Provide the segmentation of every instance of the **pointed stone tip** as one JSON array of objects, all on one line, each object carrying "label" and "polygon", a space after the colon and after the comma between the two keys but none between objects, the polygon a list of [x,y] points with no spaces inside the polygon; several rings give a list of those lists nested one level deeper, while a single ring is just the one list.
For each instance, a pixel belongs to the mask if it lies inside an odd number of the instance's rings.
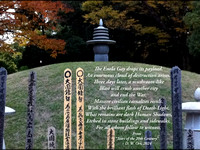
[{"label": "pointed stone tip", "polygon": [[100,19],[99,24],[99,26],[103,26],[103,21],[104,20]]},{"label": "pointed stone tip", "polygon": [[0,67],[0,71],[2,71],[7,70],[3,67]]},{"label": "pointed stone tip", "polygon": [[180,72],[181,74],[181,70],[178,66],[174,66],[173,68],[172,66],[171,73],[171,74],[175,73],[179,73]]},{"label": "pointed stone tip", "polygon": [[7,75],[7,71],[4,67],[0,67],[0,75]]},{"label": "pointed stone tip", "polygon": [[36,80],[37,76],[36,72],[34,71],[30,71],[29,79],[32,80]]},{"label": "pointed stone tip", "polygon": [[34,71],[30,71],[31,76],[32,75],[36,75],[36,72]]}]

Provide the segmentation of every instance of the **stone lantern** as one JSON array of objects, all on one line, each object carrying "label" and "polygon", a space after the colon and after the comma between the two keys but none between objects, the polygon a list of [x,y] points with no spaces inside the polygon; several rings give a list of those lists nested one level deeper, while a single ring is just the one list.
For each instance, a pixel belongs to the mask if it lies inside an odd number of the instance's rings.
[{"label": "stone lantern", "polygon": [[194,96],[197,102],[187,102],[182,104],[182,111],[185,112],[186,112],[186,120],[183,136],[183,149],[199,149],[200,147],[200,141],[199,143],[200,135],[200,88],[197,88],[194,94]]},{"label": "stone lantern", "polygon": [[93,50],[95,55],[94,58],[95,61],[109,61],[108,55],[109,51],[109,46],[107,45],[111,44],[115,44],[117,42],[113,40],[108,39],[110,38],[109,37],[108,29],[103,26],[103,22],[101,18],[99,24],[99,25],[100,26],[94,29],[93,40],[91,40],[87,41],[87,44],[93,44]]}]

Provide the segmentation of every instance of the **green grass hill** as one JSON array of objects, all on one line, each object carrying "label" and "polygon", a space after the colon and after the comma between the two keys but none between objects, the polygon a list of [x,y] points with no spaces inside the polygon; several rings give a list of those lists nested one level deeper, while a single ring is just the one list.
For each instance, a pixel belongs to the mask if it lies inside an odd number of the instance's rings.
[{"label": "green grass hill", "polygon": [[[29,72],[33,70],[37,73],[37,84],[36,103],[35,118],[34,141],[34,149],[47,149],[47,128],[53,125],[56,129],[57,135],[57,148],[62,150],[63,146],[63,75],[64,71],[67,67],[71,69],[73,73],[73,78],[72,117],[72,125],[73,123],[72,132],[72,148],[76,148],[76,113],[75,78],[75,72],[78,67],[83,68],[85,75],[85,113],[87,110],[87,105],[91,105],[94,104],[94,100],[100,98],[104,100],[111,99],[107,91],[99,91],[98,85],[94,83],[95,78],[87,77],[88,73],[94,74],[95,66],[108,67],[138,67],[149,68],[155,66],[146,64],[126,62],[73,62],[69,63],[63,63],[50,65],[36,68],[29,70],[23,71],[8,75],[7,84],[7,88],[6,105],[16,110],[15,114],[6,116],[5,127],[5,140],[7,149],[25,149],[26,129],[27,103],[28,93],[28,82]],[[106,130],[95,130],[96,125],[87,123],[85,126],[85,148],[90,149],[106,149]],[[194,101],[193,94],[195,90],[200,84],[200,75],[186,71],[182,71],[182,96],[183,102]],[[169,77],[167,78],[163,78],[165,84],[157,85],[159,89],[158,92],[149,93],[147,99],[152,99],[157,100],[163,97],[167,99],[167,104],[171,109],[171,82]],[[142,146],[134,147],[130,145],[126,146],[118,139],[116,139],[116,148],[125,149],[141,148]],[[172,147],[172,123],[169,123],[167,127],[168,135],[168,143],[169,147]],[[130,132],[124,132],[116,130],[116,136],[123,137],[132,136]],[[170,68],[163,67],[162,71],[158,73],[166,74],[170,75]],[[159,149],[159,141],[154,142],[154,149]],[[154,135],[160,132],[155,130],[151,132]],[[123,106],[128,104],[114,104]],[[131,80],[128,78],[123,78],[123,80]],[[100,73],[108,73],[105,71],[101,71]],[[110,71],[114,74],[118,71]],[[85,121],[90,117],[85,117]],[[135,105],[133,102],[131,106]]]}]

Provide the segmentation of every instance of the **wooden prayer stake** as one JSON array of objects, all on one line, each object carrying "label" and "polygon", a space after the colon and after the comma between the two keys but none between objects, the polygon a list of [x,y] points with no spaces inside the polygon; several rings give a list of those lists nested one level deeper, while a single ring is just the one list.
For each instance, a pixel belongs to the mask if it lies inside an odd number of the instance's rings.
[{"label": "wooden prayer stake", "polygon": [[107,135],[107,149],[110,150],[114,150],[115,146],[115,130],[111,128],[109,130],[108,128]]},{"label": "wooden prayer stake", "polygon": [[77,112],[77,149],[85,149],[84,136],[84,73],[83,69],[79,68],[76,71],[76,94],[77,102],[76,100]]},{"label": "wooden prayer stake", "polygon": [[71,131],[72,130],[71,123],[71,115],[72,99],[72,71],[70,69],[66,69],[64,72],[64,134],[63,138],[64,142],[63,141],[64,145],[64,149],[68,149],[67,150],[71,149],[71,134],[72,136]]},{"label": "wooden prayer stake", "polygon": [[5,68],[0,68],[0,149],[4,148],[3,147],[3,143],[4,129],[4,123],[5,109],[6,93],[6,84],[7,76],[7,72]]},{"label": "wooden prayer stake", "polygon": [[27,120],[26,137],[26,145],[25,149],[33,149],[33,141],[34,125],[34,113],[35,109],[36,93],[36,73],[34,72],[30,72],[29,80],[28,91],[28,101],[27,108],[28,106],[27,115]]}]

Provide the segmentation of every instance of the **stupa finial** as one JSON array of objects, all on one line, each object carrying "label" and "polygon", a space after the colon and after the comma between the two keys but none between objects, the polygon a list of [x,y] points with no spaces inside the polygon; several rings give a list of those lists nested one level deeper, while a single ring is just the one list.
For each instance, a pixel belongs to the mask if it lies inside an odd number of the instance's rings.
[{"label": "stupa finial", "polygon": [[99,26],[103,26],[103,21],[104,20],[100,19],[99,24]]}]

